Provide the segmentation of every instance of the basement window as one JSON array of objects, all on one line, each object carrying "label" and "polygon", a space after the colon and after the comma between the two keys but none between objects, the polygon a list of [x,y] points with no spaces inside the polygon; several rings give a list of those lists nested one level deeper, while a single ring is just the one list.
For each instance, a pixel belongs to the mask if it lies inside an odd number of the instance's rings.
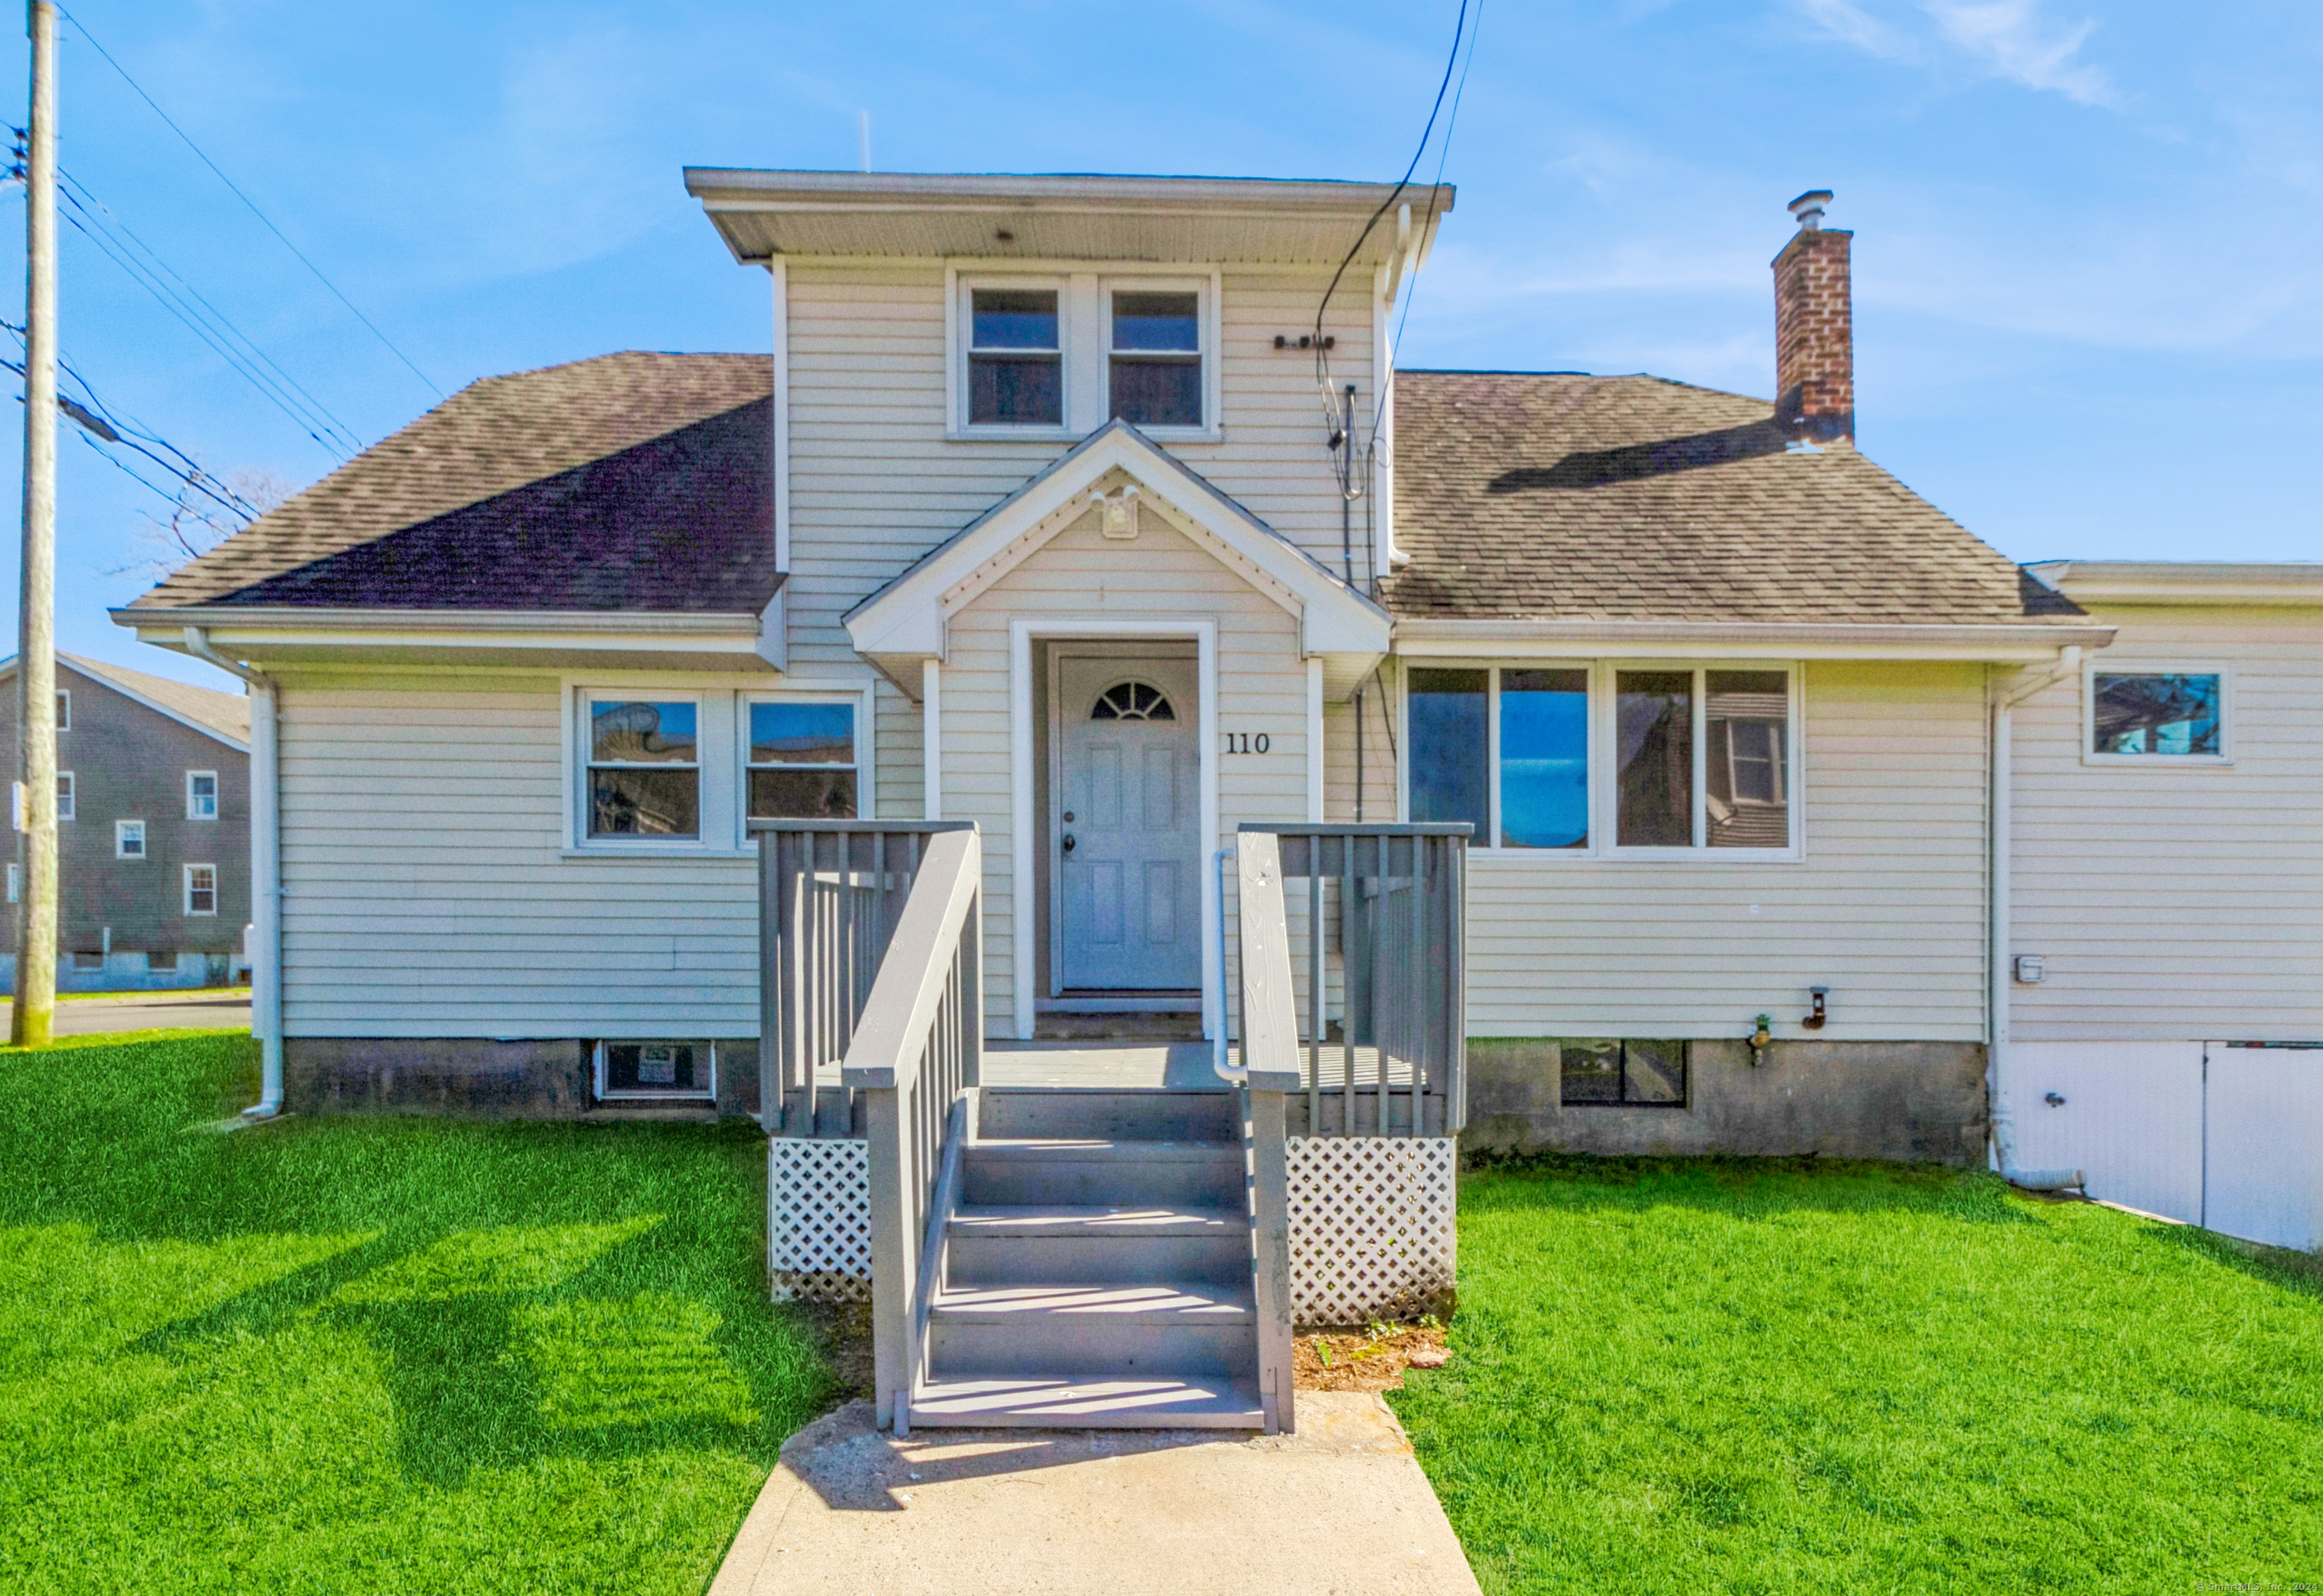
[{"label": "basement window", "polygon": [[1564,1105],[1620,1105],[1684,1108],[1688,1104],[1688,1043],[1680,1040],[1584,1039],[1559,1042],[1561,1101]]},{"label": "basement window", "polygon": [[179,968],[179,953],[172,951],[147,951],[145,957],[148,971],[155,973],[175,973]]},{"label": "basement window", "polygon": [[715,1098],[716,1043],[707,1041],[600,1041],[594,1048],[594,1087],[600,1100],[675,1098],[712,1099]]},{"label": "basement window", "polygon": [[107,962],[103,950],[95,949],[74,950],[71,956],[71,968],[78,971],[102,971]]}]

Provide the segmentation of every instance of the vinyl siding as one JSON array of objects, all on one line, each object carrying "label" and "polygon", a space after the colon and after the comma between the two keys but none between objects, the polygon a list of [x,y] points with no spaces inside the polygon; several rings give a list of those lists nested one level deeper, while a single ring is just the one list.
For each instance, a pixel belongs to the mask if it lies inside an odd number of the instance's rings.
[{"label": "vinyl siding", "polygon": [[[852,660],[840,617],[1069,450],[1070,442],[946,439],[944,273],[939,265],[834,266],[794,262],[789,269],[792,566],[785,603],[794,660]],[[1272,349],[1274,335],[1311,330],[1327,275],[1226,271],[1220,288],[1221,442],[1168,442],[1171,453],[1280,532],[1337,564],[1341,511],[1309,354]],[[1340,289],[1327,325],[1336,381],[1355,382],[1358,418],[1369,417],[1371,399],[1369,283]]]},{"label": "vinyl siding", "polygon": [[756,869],[747,858],[564,858],[561,693],[557,677],[460,675],[288,679],[280,720],[285,1034],[315,1037],[751,1036],[757,1034]]},{"label": "vinyl siding", "polygon": [[[1776,1034],[1839,1041],[1984,1040],[1986,762],[1981,666],[1817,662],[1805,666],[1802,737],[1804,857],[1796,862],[1660,862],[1473,854],[1468,875],[1468,1017],[1472,1035],[1741,1037],[1761,1011],[1774,1016]],[[1830,1023],[1818,1034],[1797,1027],[1813,985],[1830,987]]]},{"label": "vinyl siding", "polygon": [[952,618],[941,693],[945,818],[976,820],[983,828],[987,872],[984,915],[988,1029],[1009,1034],[1015,1020],[1014,860],[1009,701],[1011,622],[1018,617],[1078,614],[1119,620],[1151,617],[1214,619],[1217,627],[1218,724],[1202,729],[1206,736],[1266,732],[1270,752],[1219,758],[1219,813],[1222,836],[1246,820],[1300,820],[1306,813],[1306,679],[1295,618],[1253,590],[1193,542],[1148,515],[1135,541],[1109,541],[1095,530],[1093,516],[1065,530]]},{"label": "vinyl siding", "polygon": [[2042,954],[2047,968],[2040,986],[2012,985],[2011,1037],[2018,1041],[2164,1040],[2323,1041],[2323,615],[2311,610],[2125,607],[2097,618],[2119,628],[2116,642],[2095,659],[2103,671],[2217,665],[2231,669],[2230,767],[2174,768],[2082,764],[2082,681],[2068,680],[2040,693],[2015,711],[2012,952]]}]

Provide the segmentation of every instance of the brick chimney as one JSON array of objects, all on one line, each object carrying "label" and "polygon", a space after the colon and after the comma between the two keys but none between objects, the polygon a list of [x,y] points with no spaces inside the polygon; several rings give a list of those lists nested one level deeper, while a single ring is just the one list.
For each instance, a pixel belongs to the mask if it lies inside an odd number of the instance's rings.
[{"label": "brick chimney", "polygon": [[1777,417],[1794,437],[1817,444],[1854,438],[1850,264],[1851,232],[1822,228],[1824,208],[1833,197],[1830,191],[1815,190],[1802,195],[1787,206],[1798,220],[1798,230],[1773,262],[1777,317]]}]

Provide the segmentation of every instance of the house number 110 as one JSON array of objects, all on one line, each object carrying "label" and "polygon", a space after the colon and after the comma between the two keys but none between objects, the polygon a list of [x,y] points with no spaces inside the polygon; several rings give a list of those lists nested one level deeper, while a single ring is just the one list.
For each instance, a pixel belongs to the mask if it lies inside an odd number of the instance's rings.
[{"label": "house number 110", "polygon": [[1267,754],[1271,749],[1271,738],[1268,733],[1228,732],[1224,734],[1226,745],[1225,752],[1229,755]]}]

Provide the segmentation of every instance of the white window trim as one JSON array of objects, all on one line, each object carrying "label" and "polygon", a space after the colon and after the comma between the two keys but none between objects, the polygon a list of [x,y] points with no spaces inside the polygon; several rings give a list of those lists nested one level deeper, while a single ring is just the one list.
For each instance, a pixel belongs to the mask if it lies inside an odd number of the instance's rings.
[{"label": "white window trim", "polygon": [[[216,864],[187,863],[181,867],[182,891],[181,894],[182,914],[186,917],[211,918],[217,914],[217,899],[222,895],[223,883]],[[207,869],[211,872],[212,907],[206,911],[198,911],[192,907],[195,871]]]},{"label": "white window trim", "polygon": [[[2107,657],[2083,661],[2080,734],[2080,760],[2084,766],[2162,770],[2213,771],[2234,766],[2236,713],[2234,672],[2230,666],[2216,662],[2158,661]],[[2219,677],[2220,692],[2219,753],[2216,755],[2185,755],[2098,753],[2094,748],[2095,677],[2099,674],[2117,675],[2210,674]]]},{"label": "white window trim", "polygon": [[5,901],[11,904],[20,902],[22,887],[22,864],[16,861],[10,861],[6,863],[5,882]]},{"label": "white window trim", "polygon": [[[213,822],[219,819],[218,811],[222,806],[222,793],[218,782],[218,773],[214,770],[188,770],[185,774],[186,816],[192,821]],[[196,803],[194,786],[196,779],[207,776],[211,783],[211,813],[200,813]]]},{"label": "white window trim", "polygon": [[1104,414],[1095,423],[1101,427],[1110,417],[1112,342],[1112,304],[1115,292],[1196,292],[1198,296],[1198,358],[1200,362],[1203,422],[1198,426],[1140,426],[1140,431],[1161,442],[1211,442],[1221,438],[1222,361],[1219,356],[1219,273],[1215,268],[1201,275],[1157,273],[1100,278],[1097,322],[1098,374]]},{"label": "white window trim", "polygon": [[[716,779],[716,772],[739,763],[733,738],[734,717],[717,702],[720,693],[698,687],[591,680],[569,687],[565,719],[565,855],[597,858],[739,855],[742,851],[735,784]],[[687,839],[591,838],[587,820],[591,742],[590,707],[593,701],[692,702],[696,709],[698,835]]]},{"label": "white window trim", "polygon": [[56,731],[60,732],[71,730],[71,693],[69,689],[60,688],[56,691],[57,703]]},{"label": "white window trim", "polygon": [[60,823],[77,821],[77,782],[72,770],[59,770],[58,775],[60,785],[57,803],[57,818]]},{"label": "white window trim", "polygon": [[[1195,291],[1199,297],[1199,337],[1203,375],[1203,426],[1140,428],[1159,442],[1191,443],[1223,442],[1222,271],[1215,265],[1190,265],[1173,269],[1138,264],[1061,270],[1052,264],[1013,269],[1007,262],[979,261],[945,264],[946,434],[947,441],[1077,441],[1106,426],[1110,413],[1110,296],[1116,289],[1135,291]],[[971,292],[978,288],[1050,289],[1059,292],[1062,425],[969,424],[968,417],[969,343],[972,333]]]},{"label": "white window trim", "polygon": [[[601,1102],[671,1101],[716,1101],[717,1092],[718,1044],[715,1039],[657,1037],[599,1039],[592,1047],[592,1087],[595,1099]],[[607,1087],[609,1045],[647,1045],[664,1042],[708,1049],[709,1057],[709,1084],[706,1088],[638,1089],[611,1090]]]},{"label": "white window trim", "polygon": [[[1397,804],[1400,818],[1410,817],[1409,689],[1411,668],[1484,669],[1487,673],[1488,821],[1492,834],[1472,839],[1468,857],[1493,864],[1520,861],[1564,867],[1584,863],[1705,863],[1724,866],[1800,863],[1805,859],[1804,662],[1793,660],[1521,659],[1430,657],[1402,659],[1394,678],[1398,731]],[[1587,669],[1590,698],[1587,737],[1589,845],[1575,849],[1506,847],[1501,842],[1500,686],[1501,670],[1560,667]],[[1788,686],[1786,778],[1790,841],[1784,848],[1712,848],[1707,845],[1707,757],[1706,674],[1712,670],[1785,670]],[[1693,671],[1696,707],[1693,727],[1693,842],[1689,847],[1621,847],[1613,842],[1619,793],[1613,757],[1617,746],[1616,673],[1621,671]]]},{"label": "white window trim", "polygon": [[[115,821],[115,856],[117,860],[144,860],[150,858],[149,844],[146,822],[142,819],[120,819]],[[133,830],[138,849],[133,853],[127,850],[127,841]]]},{"label": "white window trim", "polygon": [[876,689],[870,683],[822,685],[802,683],[773,689],[749,690],[736,693],[734,720],[735,759],[734,804],[744,830],[740,844],[747,849],[749,844],[747,830],[749,819],[748,786],[750,771],[748,720],[750,705],[762,702],[846,703],[855,708],[855,770],[857,774],[857,819],[870,820],[877,815],[876,726]]}]

